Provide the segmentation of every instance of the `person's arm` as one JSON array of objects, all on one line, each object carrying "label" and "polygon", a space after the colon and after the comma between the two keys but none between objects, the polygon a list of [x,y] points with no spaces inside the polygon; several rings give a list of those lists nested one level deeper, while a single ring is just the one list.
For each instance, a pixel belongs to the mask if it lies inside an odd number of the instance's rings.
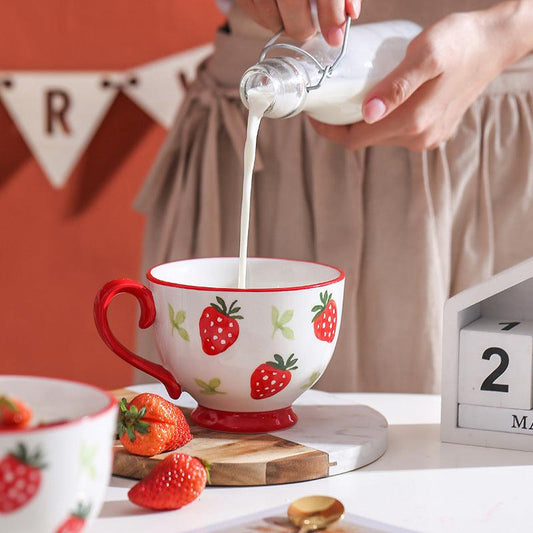
[{"label": "person's arm", "polygon": [[326,137],[351,149],[357,149],[372,145],[397,145],[416,150],[433,148],[450,138],[466,110],[492,80],[508,66],[533,50],[533,0],[512,0],[499,3],[487,10],[451,14],[424,30],[410,43],[404,60],[397,68],[370,91],[363,104],[363,114],[366,121],[347,126],[333,126],[312,121],[317,131]]},{"label": "person's arm", "polygon": [[[283,27],[286,34],[297,40],[305,40],[314,35],[316,31],[313,22],[309,0],[235,0],[258,24],[276,32]],[[361,7],[361,0],[317,0],[317,11],[320,28],[327,42],[333,46],[339,46],[343,39],[343,30],[347,13],[353,18],[358,18]]]}]

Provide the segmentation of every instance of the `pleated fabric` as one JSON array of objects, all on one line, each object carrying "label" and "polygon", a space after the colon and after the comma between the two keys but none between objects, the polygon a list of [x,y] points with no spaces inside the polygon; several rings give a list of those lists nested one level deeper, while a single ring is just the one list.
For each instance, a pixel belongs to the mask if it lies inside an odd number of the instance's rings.
[{"label": "pleated fabric", "polygon": [[[347,275],[342,322],[335,354],[317,388],[339,391],[438,392],[440,387],[442,315],[446,298],[533,254],[533,57],[528,56],[498,77],[468,110],[453,137],[434,151],[414,152],[398,147],[374,147],[351,152],[318,136],[303,115],[283,120],[264,119],[259,132],[257,157],[253,180],[249,255],[313,260],[341,267]],[[134,205],[147,216],[143,270],[163,262],[193,257],[238,256],[243,155],[247,113],[238,96],[238,83],[245,69],[256,62],[267,35],[258,30],[217,34],[214,55],[202,64],[172,129]],[[139,352],[158,359],[148,335],[140,335]]]}]

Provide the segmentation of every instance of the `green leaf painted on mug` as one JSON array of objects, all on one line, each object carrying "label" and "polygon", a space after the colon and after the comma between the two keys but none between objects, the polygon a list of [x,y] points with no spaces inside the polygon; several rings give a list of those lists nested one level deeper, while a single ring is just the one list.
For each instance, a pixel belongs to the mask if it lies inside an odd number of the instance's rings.
[{"label": "green leaf painted on mug", "polygon": [[195,382],[200,388],[200,392],[203,394],[207,394],[211,395],[216,394],[226,394],[226,392],[217,390],[221,384],[221,380],[217,377],[210,379],[208,383],[198,378],[195,378]]},{"label": "green leaf painted on mug", "polygon": [[305,390],[310,388],[316,383],[319,378],[321,374],[320,371],[314,371],[309,378],[308,382],[302,386],[301,385],[301,390]]},{"label": "green leaf painted on mug", "polygon": [[272,339],[278,330],[280,330],[283,336],[287,339],[293,340],[295,338],[293,330],[285,325],[292,320],[294,314],[294,310],[287,310],[282,313],[280,318],[280,313],[278,309],[274,306],[272,306],[272,312],[271,319],[273,327]]},{"label": "green leaf painted on mug", "polygon": [[293,340],[294,338],[294,333],[292,329],[288,327],[284,326],[282,326],[281,329],[282,335],[287,339]]},{"label": "green leaf painted on mug", "polygon": [[294,312],[293,310],[286,310],[282,315],[279,321],[280,324],[283,325],[290,321],[293,318]]},{"label": "green leaf painted on mug", "polygon": [[174,329],[176,329],[181,338],[186,341],[190,340],[188,332],[182,326],[186,319],[186,311],[182,310],[175,312],[171,304],[169,302],[168,308],[171,325],[171,329],[172,337],[174,334]]},{"label": "green leaf painted on mug", "polygon": [[186,312],[183,310],[181,310],[176,313],[175,321],[177,325],[179,325],[183,324],[186,318]]},{"label": "green leaf painted on mug", "polygon": [[177,328],[180,337],[186,341],[189,341],[190,339],[188,333],[183,327],[179,326]]}]

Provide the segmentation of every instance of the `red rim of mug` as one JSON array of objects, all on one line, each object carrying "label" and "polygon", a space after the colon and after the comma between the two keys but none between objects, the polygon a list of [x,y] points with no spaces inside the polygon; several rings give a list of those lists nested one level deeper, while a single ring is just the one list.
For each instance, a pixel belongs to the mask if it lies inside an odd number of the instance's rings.
[{"label": "red rim of mug", "polygon": [[296,263],[306,263],[326,267],[338,272],[338,276],[331,280],[307,285],[286,287],[258,288],[242,288],[214,287],[190,285],[166,281],[156,278],[152,273],[156,268],[173,263],[179,263],[189,261],[200,261],[208,259],[238,259],[233,257],[213,257],[211,258],[199,258],[163,263],[154,266],[147,271],[146,276],[149,281],[159,285],[174,287],[185,289],[205,291],[228,292],[279,292],[303,290],[327,286],[341,281],[345,279],[345,273],[340,269],[331,265],[314,261],[310,261],[280,258],[247,258],[251,260],[279,261],[280,262],[284,261]]},{"label": "red rim of mug", "polygon": [[26,375],[0,375],[0,380],[4,378],[10,378],[29,379],[53,381],[75,385],[82,386],[104,394],[109,399],[109,404],[95,413],[92,413],[40,426],[33,426],[21,428],[4,429],[0,429],[0,436],[11,434],[19,434],[30,433],[74,425],[92,419],[97,418],[105,414],[109,411],[116,408],[118,404],[117,399],[107,391],[97,386],[79,381],[67,379],[42,376]]}]

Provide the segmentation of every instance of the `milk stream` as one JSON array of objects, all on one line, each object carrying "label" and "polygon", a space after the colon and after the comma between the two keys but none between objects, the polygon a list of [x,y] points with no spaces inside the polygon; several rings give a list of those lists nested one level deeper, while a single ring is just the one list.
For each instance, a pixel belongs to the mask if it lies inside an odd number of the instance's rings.
[{"label": "milk stream", "polygon": [[243,184],[241,207],[240,248],[239,261],[238,288],[246,288],[247,256],[249,229],[251,199],[252,181],[256,152],[257,137],[261,120],[265,112],[271,104],[272,96],[270,92],[266,92],[259,87],[250,90],[248,96],[249,112],[247,126],[247,133],[244,151],[244,161]]}]

